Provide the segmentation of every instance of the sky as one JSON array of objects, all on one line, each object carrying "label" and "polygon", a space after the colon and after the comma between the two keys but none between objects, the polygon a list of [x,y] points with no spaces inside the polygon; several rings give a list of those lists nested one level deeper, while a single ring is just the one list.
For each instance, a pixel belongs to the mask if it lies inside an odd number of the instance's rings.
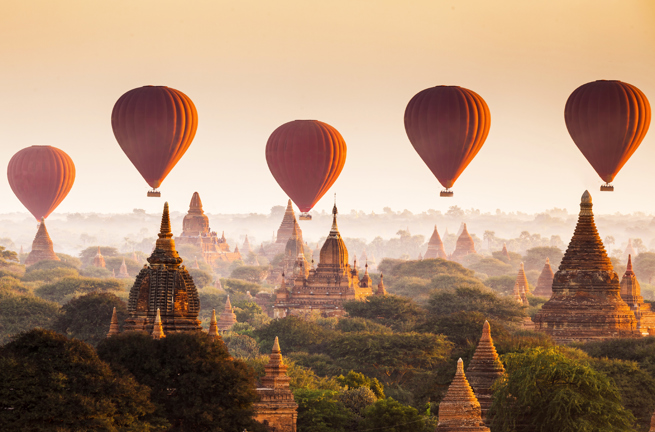
[{"label": "sky", "polygon": [[[55,212],[129,212],[136,208],[158,212],[166,199],[174,210],[186,211],[193,192],[198,190],[206,210],[213,213],[268,213],[272,206],[286,204],[286,196],[269,172],[264,153],[267,138],[279,125],[295,119],[318,119],[338,128],[348,146],[347,160],[340,177],[314,209],[329,210],[336,191],[340,210],[382,211],[383,207],[421,212],[431,208],[445,212],[452,204],[468,209],[538,212],[556,207],[576,211],[585,188],[591,191],[597,213],[655,212],[655,200],[649,199],[655,180],[655,129],[649,132],[640,147],[614,180],[615,193],[599,192],[600,179],[568,136],[563,116],[566,99],[579,85],[599,79],[617,79],[638,86],[655,105],[655,2],[648,0],[555,0],[539,2],[521,0],[415,1],[411,2],[378,0],[176,1],[2,0],[0,19],[0,161],[3,168],[18,150],[33,145],[52,145],[67,152],[75,162],[77,175],[72,191]],[[146,198],[148,187],[117,144],[109,122],[113,105],[124,92],[145,85],[167,85],[188,94],[198,109],[199,125],[193,144],[161,186],[162,199]],[[403,113],[413,94],[436,85],[458,85],[475,91],[485,99],[491,111],[491,130],[483,148],[454,185],[454,198],[439,198],[441,186],[411,146],[404,130]],[[0,183],[0,213],[25,211],[4,178]]]}]

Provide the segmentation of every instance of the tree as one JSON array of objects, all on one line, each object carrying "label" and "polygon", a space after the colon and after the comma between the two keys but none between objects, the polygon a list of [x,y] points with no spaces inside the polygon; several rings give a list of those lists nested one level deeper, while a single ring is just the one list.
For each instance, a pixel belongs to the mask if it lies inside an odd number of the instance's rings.
[{"label": "tree", "polygon": [[392,330],[388,327],[377,323],[371,320],[359,317],[343,317],[339,319],[335,329],[341,332],[347,333],[352,332],[384,333],[383,334],[392,333]]},{"label": "tree", "polygon": [[338,396],[338,392],[330,390],[295,389],[294,394],[295,401],[298,403],[298,412],[297,425],[298,431],[307,432],[348,432],[352,431],[351,426],[354,420],[354,414],[339,401]]},{"label": "tree", "polygon": [[241,323],[247,322],[255,328],[257,328],[270,321],[269,315],[264,314],[261,307],[252,300],[240,300],[233,303],[234,308],[233,309],[237,317],[237,321]]},{"label": "tree", "polygon": [[61,314],[54,325],[55,330],[70,337],[76,338],[94,346],[107,337],[114,306],[116,309],[120,328],[128,314],[125,302],[112,293],[104,292],[94,292],[71,300],[61,308]]},{"label": "tree", "polygon": [[10,293],[0,296],[0,343],[7,343],[13,335],[39,327],[48,329],[53,327],[59,315],[59,306],[55,303],[30,295],[18,295]]},{"label": "tree", "polygon": [[425,279],[431,279],[439,275],[459,275],[467,277],[473,277],[473,271],[472,271],[455,262],[442,259],[429,259],[418,261],[413,261],[391,260],[385,258],[378,268],[388,276],[399,277],[417,277]]},{"label": "tree", "polygon": [[530,349],[521,353],[506,354],[502,358],[507,374],[495,384],[491,415],[493,419],[492,427],[497,431],[588,432],[633,431],[632,425],[634,421],[632,414],[622,406],[620,396],[616,387],[608,377],[592,368],[587,362],[567,358],[556,348],[540,348]]},{"label": "tree", "polygon": [[505,321],[519,321],[526,316],[522,306],[515,301],[508,297],[501,297],[491,290],[485,287],[482,289],[475,287],[459,287],[452,290],[435,291],[430,298],[428,308],[429,316],[431,317],[448,315],[455,312],[480,312],[485,316],[499,319]]},{"label": "tree", "polygon": [[49,270],[61,268],[70,269],[76,269],[75,265],[69,262],[64,261],[44,260],[33,264],[26,268],[26,274],[39,270]]},{"label": "tree", "polygon": [[232,358],[223,342],[219,338],[215,341],[203,332],[192,332],[170,333],[163,339],[155,340],[144,332],[129,332],[106,338],[97,347],[99,357],[110,364],[115,370],[131,372],[138,382],[151,388],[151,399],[172,426],[169,431],[261,431],[264,427],[252,419],[253,411],[252,404],[258,399],[253,371],[243,362]]},{"label": "tree", "polygon": [[269,270],[269,266],[242,266],[234,269],[230,274],[230,278],[246,280],[246,281],[254,283],[260,283],[265,280],[268,275]]},{"label": "tree", "polygon": [[469,345],[477,343],[482,333],[482,329],[485,321],[489,320],[494,334],[494,338],[496,338],[508,335],[501,321],[491,320],[485,315],[479,312],[463,311],[459,311],[446,315],[442,315],[433,317],[423,324],[416,328],[419,331],[444,335],[457,346],[464,349]]},{"label": "tree", "polygon": [[260,355],[259,346],[256,340],[251,337],[231,332],[229,332],[222,335],[223,342],[225,343],[231,355],[236,358],[245,359],[252,359],[257,357]]},{"label": "tree", "polygon": [[223,287],[229,294],[238,293],[246,294],[248,291],[253,297],[261,290],[261,286],[257,284],[238,279],[220,279],[221,283]]},{"label": "tree", "polygon": [[352,317],[358,317],[368,319],[396,330],[400,330],[410,328],[424,317],[425,311],[413,301],[409,299],[393,295],[387,295],[383,296],[368,296],[364,301],[356,300],[343,303],[344,310]]},{"label": "tree", "polygon": [[635,273],[638,278],[643,280],[647,280],[650,285],[655,274],[655,253],[649,252],[643,252],[632,258]]},{"label": "tree", "polygon": [[117,280],[82,277],[66,277],[56,282],[44,285],[35,290],[36,294],[44,299],[60,303],[64,303],[69,299],[73,297],[93,292],[118,291],[123,290],[121,283]]},{"label": "tree", "polygon": [[134,260],[130,257],[120,256],[105,258],[106,267],[109,271],[114,270],[117,276],[124,259],[128,273],[131,277],[135,277],[140,271],[143,267],[143,263],[138,262]]},{"label": "tree", "polygon": [[483,239],[486,241],[487,241],[488,250],[491,251],[491,242],[496,239],[495,234],[495,232],[494,231],[486,230],[483,235]]},{"label": "tree", "polygon": [[483,281],[484,285],[490,288],[496,292],[500,294],[509,295],[513,293],[513,289],[515,284],[516,276],[504,275],[502,276],[493,276],[488,278]]},{"label": "tree", "polygon": [[197,288],[202,288],[211,285],[214,279],[211,273],[201,270],[202,269],[186,268],[192,278]]},{"label": "tree", "polygon": [[410,406],[403,405],[391,398],[378,400],[378,401],[364,409],[362,413],[363,419],[359,425],[358,430],[362,431],[377,430],[383,430],[386,432],[428,432],[428,430],[434,430],[434,425],[427,430],[424,417],[420,415],[416,409]]},{"label": "tree", "polygon": [[354,388],[350,388],[341,392],[338,396],[338,400],[348,409],[356,415],[361,415],[364,409],[376,402],[378,398],[370,388],[366,387],[356,387]]},{"label": "tree", "polygon": [[469,277],[453,275],[440,275],[433,278],[430,283],[430,287],[434,290],[449,290],[455,288],[470,288],[485,289],[484,285],[481,280],[473,277]]},{"label": "tree", "polygon": [[153,414],[156,408],[149,400],[149,389],[137,383],[128,375],[113,372],[107,364],[101,361],[91,347],[78,340],[72,340],[51,331],[36,329],[22,334],[0,350],[0,367],[3,372],[3,378],[0,382],[0,430],[31,430],[35,431],[66,430],[104,431],[150,431],[165,430],[167,425],[164,419]]},{"label": "tree", "polygon": [[[98,246],[90,246],[80,252],[79,256],[84,266],[89,266],[93,264],[93,259],[97,254],[98,250]],[[104,258],[118,256],[118,250],[113,247],[107,247],[101,246],[100,251]]]},{"label": "tree", "polygon": [[503,262],[503,261],[493,258],[482,258],[476,262],[469,265],[469,268],[479,273],[485,274],[489,276],[498,276],[505,275],[513,271],[513,267],[509,264]]},{"label": "tree", "polygon": [[67,277],[79,277],[79,273],[75,268],[57,267],[59,268],[36,270],[26,272],[22,279],[23,281],[28,282],[38,281],[47,282],[53,282],[62,278]]},{"label": "tree", "polygon": [[323,343],[335,337],[335,332],[326,329],[313,322],[309,322],[293,316],[288,316],[284,318],[272,321],[268,324],[254,331],[254,334],[260,342],[260,347],[263,352],[268,352],[273,344],[276,335],[279,339],[279,344],[284,348],[284,352],[304,351],[311,346]]},{"label": "tree", "polygon": [[350,370],[347,375],[341,375],[337,377],[337,381],[343,386],[346,386],[350,389],[365,387],[371,390],[375,396],[377,398],[381,399],[385,397],[383,385],[375,378],[370,378],[363,374]]},{"label": "tree", "polygon": [[534,247],[526,251],[526,254],[523,258],[524,265],[526,270],[536,270],[541,271],[543,268],[547,257],[549,259],[551,267],[557,270],[563,256],[563,252],[558,247]]},{"label": "tree", "polygon": [[7,250],[4,246],[0,246],[0,259],[7,261],[13,261],[17,263],[19,262],[19,259],[17,253],[13,251],[9,250]]},{"label": "tree", "polygon": [[612,236],[606,236],[604,240],[604,242],[607,246],[608,244],[608,255],[611,255],[611,251],[612,247],[615,243],[615,238]]}]

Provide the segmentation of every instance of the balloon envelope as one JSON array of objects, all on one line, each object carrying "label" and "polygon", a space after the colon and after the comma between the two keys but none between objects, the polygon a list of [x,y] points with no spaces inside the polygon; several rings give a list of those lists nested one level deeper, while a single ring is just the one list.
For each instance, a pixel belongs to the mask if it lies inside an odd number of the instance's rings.
[{"label": "balloon envelope", "polygon": [[347,150],[346,144],[343,138],[335,128],[325,123],[314,120],[295,120],[282,125],[275,130],[269,138],[266,147],[266,157],[269,168],[275,179],[288,196],[293,200],[302,212],[308,212],[329,189],[338,177],[345,163]]},{"label": "balloon envelope", "polygon": [[196,133],[198,122],[197,112],[194,104],[184,93],[171,88],[160,86],[146,86],[131,90],[121,96],[114,106],[111,119],[113,131],[116,139],[126,155],[151,187],[157,188],[188,149]]},{"label": "balloon envelope", "polygon": [[64,152],[57,148],[49,146],[32,146],[21,150],[12,157],[8,165],[7,172],[8,180],[11,188],[17,197],[36,219],[47,218],[63,200],[72,188],[75,178],[75,167],[71,158]]},{"label": "balloon envelope", "polygon": [[423,90],[414,96],[407,105],[404,119],[406,132],[410,141],[419,155],[444,187],[450,188],[479,151],[486,140],[490,127],[490,113],[487,104],[477,93],[461,87],[453,86],[438,86]]},{"label": "balloon envelope", "polygon": [[648,131],[651,117],[650,105],[645,95],[635,86],[619,81],[606,81],[602,80],[585,84],[576,89],[568,98],[565,108],[565,122],[570,135],[577,146],[602,179],[607,183],[611,182],[638,147]]}]

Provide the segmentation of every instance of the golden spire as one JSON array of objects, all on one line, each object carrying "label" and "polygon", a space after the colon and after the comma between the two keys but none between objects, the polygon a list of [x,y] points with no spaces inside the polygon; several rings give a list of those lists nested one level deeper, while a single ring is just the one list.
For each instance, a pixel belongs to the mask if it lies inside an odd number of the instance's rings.
[{"label": "golden spire", "polygon": [[160,229],[156,242],[155,249],[152,254],[148,259],[149,264],[162,264],[166,265],[179,266],[183,260],[179,256],[175,248],[175,244],[171,230],[168,202],[165,202],[162,217]]},{"label": "golden spire", "polygon": [[629,254],[628,257],[628,261],[625,273],[626,275],[630,275],[634,274],[631,259],[631,254]]},{"label": "golden spire", "polygon": [[290,379],[287,374],[287,367],[284,363],[281,353],[278,337],[276,336],[268,364],[265,365],[265,375],[261,380],[263,386],[267,388],[278,389],[288,389]]},{"label": "golden spire", "polygon": [[120,333],[119,325],[118,320],[117,314],[116,307],[114,307],[111,319],[110,328],[107,337],[111,337],[112,336]]},{"label": "golden spire", "polygon": [[157,312],[155,320],[153,327],[152,336],[153,339],[158,339],[165,338],[166,336],[163,329],[160,313],[160,308],[157,308]]},{"label": "golden spire", "polygon": [[210,325],[208,332],[209,336],[213,338],[220,337],[219,333],[218,332],[217,322],[215,309],[213,309],[211,318]]},{"label": "golden spire", "polygon": [[436,431],[444,430],[453,431],[459,428],[474,431],[489,431],[482,422],[480,405],[473,391],[466,378],[464,371],[463,362],[460,357],[457,364],[457,370],[454,378],[445,396],[440,403],[438,416],[439,422]]}]

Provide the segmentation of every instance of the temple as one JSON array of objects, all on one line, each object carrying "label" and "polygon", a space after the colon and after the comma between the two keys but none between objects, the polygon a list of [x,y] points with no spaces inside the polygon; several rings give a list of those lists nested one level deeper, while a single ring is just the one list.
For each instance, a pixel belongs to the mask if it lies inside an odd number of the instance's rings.
[{"label": "temple", "polygon": [[208,331],[208,335],[214,340],[221,337],[220,336],[216,316],[216,312],[214,308],[212,311],[212,315],[210,321],[210,325]]},{"label": "temple", "polygon": [[337,209],[335,204],[333,208],[333,222],[328,236],[320,252],[319,262],[317,267],[308,268],[303,256],[299,253],[294,267],[292,280],[287,284],[288,277],[284,277],[281,286],[276,292],[276,299],[274,307],[274,318],[282,318],[288,315],[303,315],[316,313],[326,317],[345,315],[342,305],[345,301],[360,300],[373,294],[368,270],[360,280],[359,271],[348,264],[348,252],[339,232],[337,224]]},{"label": "temple", "polygon": [[493,394],[491,389],[494,382],[504,374],[505,370],[502,364],[499,360],[490,332],[490,325],[486,320],[483,326],[482,335],[472,359],[467,369],[468,380],[480,404],[482,417],[486,424],[490,424],[490,419],[486,417],[491,407]]},{"label": "temple", "polygon": [[511,260],[508,249],[507,250],[506,243],[503,243],[503,247],[501,253],[506,257],[508,261]]},{"label": "temple", "polygon": [[519,287],[519,291],[524,304],[528,304],[527,295],[530,293],[529,288],[529,284],[525,273],[523,261],[522,263],[521,261],[519,270],[517,275],[516,282]]},{"label": "temple", "polygon": [[233,311],[230,300],[228,295],[226,302],[223,312],[220,315],[217,325],[218,331],[229,331],[237,321],[236,315]]},{"label": "temple", "polygon": [[137,276],[129,294],[128,307],[129,317],[125,320],[124,331],[151,331],[155,323],[155,318],[160,316],[164,333],[186,331],[198,331],[202,330],[198,316],[200,305],[197,290],[192,278],[185,267],[181,265],[183,261],[177,252],[171,231],[168,203],[165,203],[162,218],[160,230],[154,251],[147,260],[149,264],[144,266]]},{"label": "temple", "polygon": [[637,321],[629,306],[622,299],[620,293],[621,288],[619,279],[606,252],[595,225],[592,208],[593,204],[589,192],[585,191],[581,200],[579,217],[575,231],[553,281],[551,298],[542,307],[534,319],[536,330],[545,332],[558,343],[581,342],[623,337],[621,338],[637,337],[641,335],[637,329]]},{"label": "temple", "polygon": [[634,256],[638,255],[632,244],[632,238],[628,239],[628,243],[623,255],[623,260],[627,260],[629,256]]},{"label": "temple", "polygon": [[265,247],[266,257],[270,260],[274,258],[275,256],[285,252],[285,250],[288,240],[292,235],[295,228],[296,234],[302,244],[302,231],[299,226],[295,216],[291,200],[289,199],[281,224],[277,232],[276,240]]},{"label": "temple", "polygon": [[287,374],[287,366],[284,364],[279,345],[278,339],[276,336],[268,364],[265,367],[265,376],[261,378],[262,387],[256,389],[259,396],[259,401],[254,404],[255,416],[255,420],[267,426],[271,431],[280,432],[296,432],[297,414],[298,404],[295,402],[293,394],[289,387],[290,378]]},{"label": "temple", "polygon": [[444,245],[439,234],[435,224],[433,233],[429,241],[427,250],[422,259],[433,259],[438,258],[447,259],[447,255],[445,251]]},{"label": "temple", "polygon": [[485,426],[482,417],[480,404],[477,399],[466,378],[464,371],[463,362],[461,358],[458,361],[456,374],[445,396],[439,404],[439,412],[438,414],[439,422],[435,432],[490,432],[489,428]]},{"label": "temple", "polygon": [[100,246],[99,245],[97,249],[97,253],[95,256],[93,260],[93,266],[99,268],[105,268],[106,266],[105,260],[101,252]]},{"label": "temple", "polygon": [[303,240],[298,227],[294,225],[293,227],[291,236],[289,237],[284,250],[284,258],[281,263],[281,267],[278,269],[279,275],[284,274],[288,283],[294,278],[294,267],[296,266],[296,262],[300,259],[303,263],[304,269],[309,270],[309,266],[305,258]]},{"label": "temple", "polygon": [[533,294],[536,296],[546,297],[549,298],[552,294],[552,287],[554,274],[552,269],[550,265],[549,258],[546,258],[546,262],[538,279],[536,287]]},{"label": "temple", "polygon": [[637,320],[637,328],[642,335],[646,336],[651,335],[655,335],[655,312],[652,311],[650,304],[646,303],[641,295],[641,290],[640,285],[633,270],[631,259],[631,255],[628,255],[628,262],[627,267],[620,284],[621,288],[620,293],[621,297],[634,313]]},{"label": "temple", "polygon": [[462,229],[462,231],[457,240],[455,249],[450,258],[455,261],[458,261],[470,254],[476,254],[474,242],[472,238],[468,232],[466,224],[464,222]]},{"label": "temple", "polygon": [[125,261],[125,259],[124,257],[121,265],[119,269],[119,273],[117,277],[120,278],[130,278]]},{"label": "temple", "polygon": [[231,262],[242,258],[238,251],[231,252],[224,234],[219,238],[216,232],[210,230],[208,217],[204,213],[201,200],[198,193],[194,192],[190,203],[188,212],[183,219],[183,232],[174,240],[179,244],[191,244],[198,247],[202,252],[202,259],[211,266],[217,261],[224,261]]},{"label": "temple", "polygon": [[241,250],[240,250],[244,257],[248,257],[248,255],[254,252],[250,244],[247,234],[246,233],[244,242],[242,246]]},{"label": "temple", "polygon": [[118,319],[117,314],[116,307],[114,307],[113,310],[109,330],[107,334],[107,338],[120,333],[120,331]]},{"label": "temple", "polygon": [[46,228],[44,219],[42,218],[35,237],[32,244],[32,248],[25,261],[24,265],[29,266],[41,261],[47,260],[60,261],[60,259],[55,253],[53,249],[53,243]]}]

